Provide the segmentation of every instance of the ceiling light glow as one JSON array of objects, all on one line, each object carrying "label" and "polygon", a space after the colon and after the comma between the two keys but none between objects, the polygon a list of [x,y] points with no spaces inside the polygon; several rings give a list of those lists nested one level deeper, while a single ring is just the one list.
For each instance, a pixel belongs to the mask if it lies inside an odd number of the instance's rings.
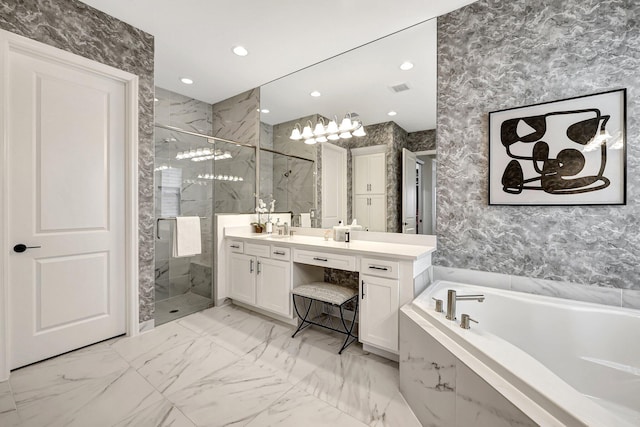
[{"label": "ceiling light glow", "polygon": [[398,113],[394,111],[390,111],[386,114],[388,114],[388,116],[396,116],[397,114]]},{"label": "ceiling light glow", "polygon": [[321,95],[322,94],[318,91],[313,91],[309,94],[313,97],[320,97]]},{"label": "ceiling light glow", "polygon": [[194,81],[190,78],[186,77],[182,77],[181,79],[180,77],[180,81],[184,84],[190,85],[194,83]]},{"label": "ceiling light glow", "polygon": [[245,47],[241,46],[234,46],[232,50],[234,54],[243,57],[248,55],[248,51]]},{"label": "ceiling light glow", "polygon": [[414,64],[408,61],[404,61],[400,66],[400,69],[404,71],[406,71],[412,69],[414,66]]}]

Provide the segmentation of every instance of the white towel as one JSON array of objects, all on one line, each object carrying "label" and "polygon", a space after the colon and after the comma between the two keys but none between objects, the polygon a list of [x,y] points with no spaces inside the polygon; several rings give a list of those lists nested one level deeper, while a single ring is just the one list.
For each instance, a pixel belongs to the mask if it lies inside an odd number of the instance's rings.
[{"label": "white towel", "polygon": [[199,217],[176,217],[176,224],[173,235],[173,257],[183,257],[201,254],[201,242],[200,219]]},{"label": "white towel", "polygon": [[301,222],[300,226],[303,227],[311,227],[311,221],[310,214],[308,213],[301,213]]}]

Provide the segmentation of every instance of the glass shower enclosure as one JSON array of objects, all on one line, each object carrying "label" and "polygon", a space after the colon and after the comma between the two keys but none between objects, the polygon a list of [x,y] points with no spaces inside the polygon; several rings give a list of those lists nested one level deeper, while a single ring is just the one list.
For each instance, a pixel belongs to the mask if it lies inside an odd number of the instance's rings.
[{"label": "glass shower enclosure", "polygon": [[[255,148],[163,125],[155,125],[155,205],[156,233],[155,260],[155,324],[158,325],[209,307],[213,305],[214,247],[214,214],[219,213],[248,213],[254,210],[255,176]],[[200,218],[202,252],[198,255],[183,257],[172,257],[173,238],[175,230],[175,218],[179,216],[195,216]]]}]

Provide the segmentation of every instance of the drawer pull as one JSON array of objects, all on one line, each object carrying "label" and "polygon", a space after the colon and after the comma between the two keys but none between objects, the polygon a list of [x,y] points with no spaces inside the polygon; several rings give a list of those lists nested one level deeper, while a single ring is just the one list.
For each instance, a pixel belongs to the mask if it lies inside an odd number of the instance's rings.
[{"label": "drawer pull", "polygon": [[238,245],[230,245],[230,247],[235,249],[239,249],[241,247]]},{"label": "drawer pull", "polygon": [[319,261],[327,262],[329,260],[326,258],[315,257],[312,259]]},{"label": "drawer pull", "polygon": [[370,264],[369,268],[372,269],[384,271],[388,271],[389,269],[386,267],[382,267],[371,265]]},{"label": "drawer pull", "polygon": [[365,284],[363,279],[361,282],[361,299],[364,299],[365,297],[364,286]]},{"label": "drawer pull", "polygon": [[276,255],[285,255],[285,252],[281,251],[274,251],[273,253]]}]

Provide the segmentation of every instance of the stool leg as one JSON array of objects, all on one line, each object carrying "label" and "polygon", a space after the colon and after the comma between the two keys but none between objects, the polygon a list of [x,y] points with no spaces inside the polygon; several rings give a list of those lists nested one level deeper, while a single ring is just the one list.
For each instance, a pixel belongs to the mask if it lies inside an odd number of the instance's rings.
[{"label": "stool leg", "polygon": [[[341,321],[345,330],[346,336],[345,340],[338,354],[340,354],[351,344],[358,338],[352,334],[353,329],[355,324],[355,321],[357,317],[358,309],[358,302],[356,299],[356,306],[354,314],[354,318],[352,322],[351,327],[347,327],[344,317],[343,307],[346,302],[339,306],[340,316]],[[349,342],[349,338],[353,339]]]},{"label": "stool leg", "polygon": [[[303,318],[301,322],[296,330],[292,336],[292,338],[294,338],[298,332],[299,332],[307,327],[311,325],[311,323],[310,323],[305,326],[305,323],[310,311],[310,309],[313,303],[313,300],[309,299],[309,305]],[[295,311],[298,318],[301,318],[296,302],[296,299],[294,294],[292,297]],[[300,298],[307,299],[303,297],[302,297]]]}]

